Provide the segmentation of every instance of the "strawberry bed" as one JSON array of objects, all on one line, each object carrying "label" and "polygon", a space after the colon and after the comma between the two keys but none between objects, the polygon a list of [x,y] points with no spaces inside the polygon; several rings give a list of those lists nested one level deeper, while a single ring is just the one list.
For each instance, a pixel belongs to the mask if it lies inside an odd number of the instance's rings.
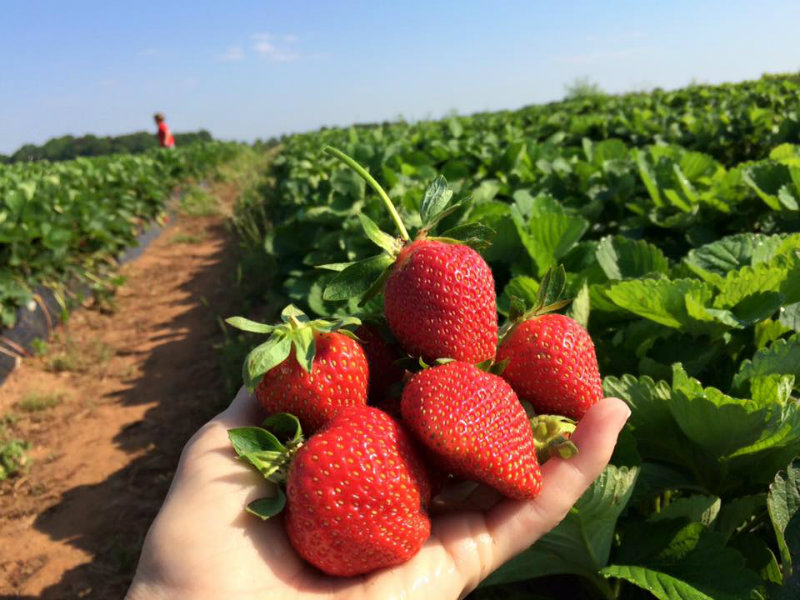
[{"label": "strawberry bed", "polygon": [[322,151],[325,144],[339,146],[384,187],[413,235],[425,227],[423,199],[432,188],[451,189],[459,208],[439,218],[436,232],[476,248],[493,273],[499,324],[531,309],[540,299],[545,275],[560,264],[565,269],[565,294],[574,299],[564,313],[588,330],[595,345],[604,392],[626,400],[633,412],[609,466],[556,530],[490,576],[475,596],[520,597],[560,597],[536,586],[537,577],[570,576],[588,598],[800,598],[798,566],[800,531],[800,410],[797,381],[800,374],[800,160],[797,77],[785,75],[740,84],[594,99],[414,124],[397,123],[329,130],[287,138],[262,198],[251,198],[239,207],[236,221],[252,252],[243,259],[244,276],[271,263],[276,282],[253,290],[256,298],[274,301],[276,295],[319,317],[381,319],[390,307],[379,293],[363,303],[364,296],[392,261],[394,239],[375,232],[395,230],[380,201],[360,175]]}]

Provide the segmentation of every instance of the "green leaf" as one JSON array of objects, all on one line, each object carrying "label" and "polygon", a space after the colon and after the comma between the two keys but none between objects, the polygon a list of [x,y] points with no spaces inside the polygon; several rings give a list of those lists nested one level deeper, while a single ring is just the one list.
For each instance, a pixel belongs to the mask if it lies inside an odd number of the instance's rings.
[{"label": "green leaf", "polygon": [[315,265],[314,268],[321,270],[327,270],[336,272],[340,272],[352,264],[352,262],[342,262],[338,263],[331,263]]},{"label": "green leaf", "polygon": [[712,387],[705,388],[696,380],[687,376],[681,365],[677,364],[673,368],[673,394],[670,409],[677,423],[686,436],[698,445],[706,449],[716,457],[725,457],[753,443],[760,438],[770,418],[769,412],[752,401],[733,398]]},{"label": "green leaf", "polygon": [[791,399],[791,395],[795,382],[795,378],[793,375],[773,374],[761,375],[757,376],[750,380],[750,394],[754,402],[763,406],[769,406],[775,404],[785,404]]},{"label": "green leaf", "polygon": [[661,457],[666,460],[673,458],[682,459],[685,446],[682,442],[688,441],[677,426],[669,409],[672,393],[668,385],[664,381],[655,382],[650,378],[645,376],[638,379],[631,375],[626,375],[621,378],[606,377],[603,382],[605,395],[620,398],[628,404],[632,411],[628,424],[635,436],[640,452],[645,456]]},{"label": "green leaf", "polygon": [[778,235],[771,236],[754,233],[743,233],[726,237],[696,249],[690,250],[684,262],[691,270],[704,279],[712,283],[720,284],[730,272],[736,271],[745,266],[750,266],[768,261],[772,258],[782,242],[783,237]]},{"label": "green leaf", "polygon": [[463,244],[477,249],[481,249],[489,246],[490,240],[495,233],[493,229],[479,222],[470,222],[449,229],[441,234],[441,237],[455,239]]},{"label": "green leaf", "polygon": [[283,511],[286,503],[286,497],[283,491],[279,487],[275,487],[275,496],[262,498],[256,500],[250,503],[246,508],[248,512],[264,520],[267,520],[272,517],[277,515]]},{"label": "green leaf", "polygon": [[510,301],[510,307],[508,312],[509,322],[515,322],[521,318],[524,314],[526,309],[524,302],[519,298],[515,296],[511,296]]},{"label": "green leaf", "polygon": [[800,332],[800,302],[781,307],[781,308],[778,320],[782,325],[796,332]]},{"label": "green leaf", "polygon": [[[791,574],[793,569],[800,569],[800,564],[793,564],[793,552],[795,562],[800,561],[800,534],[800,510],[800,458],[796,458],[787,469],[776,474],[767,497],[767,506],[777,540],[785,575]],[[790,527],[796,536],[794,539],[787,537]]]},{"label": "green leaf", "polygon": [[733,388],[738,389],[746,382],[760,375],[778,374],[791,375],[800,380],[800,334],[795,334],[788,339],[779,339],[766,348],[757,351],[751,360],[745,360],[741,365],[739,371],[734,378]]},{"label": "green leaf", "polygon": [[589,290],[589,287],[585,282],[579,290],[568,310],[568,315],[585,328],[588,329],[588,324],[591,306],[591,302]]},{"label": "green leaf", "polygon": [[309,327],[305,327],[293,332],[291,338],[295,348],[295,355],[297,361],[307,373],[311,373],[313,365],[313,361],[316,353],[316,347],[314,335],[314,331]]},{"label": "green leaf", "polygon": [[742,180],[753,189],[760,198],[773,210],[780,211],[784,208],[796,211],[798,206],[795,197],[797,192],[792,177],[791,168],[785,164],[770,160],[762,160],[741,169]]},{"label": "green leaf", "polygon": [[683,525],[678,521],[662,521],[638,526],[634,532],[624,538],[618,559],[622,564],[616,564],[602,569],[601,574],[607,577],[620,578],[648,591],[661,600],[742,600],[751,597],[760,583],[759,577],[753,572],[745,568],[744,558],[736,551],[725,546],[721,537],[699,523]]},{"label": "green leaf", "polygon": [[235,316],[237,317],[231,317],[225,320],[226,323],[238,329],[249,332],[269,334],[274,330],[274,326],[263,324],[241,317]]},{"label": "green leaf", "polygon": [[423,227],[428,228],[435,224],[447,207],[452,197],[453,193],[449,188],[446,179],[439,174],[429,186],[426,191],[421,204],[420,213]]},{"label": "green leaf", "polygon": [[737,497],[722,505],[717,523],[717,530],[726,541],[746,522],[750,520],[756,515],[764,510],[766,506],[766,493]]},{"label": "green leaf", "polygon": [[703,294],[710,298],[712,291],[705,283],[694,279],[669,280],[665,279],[641,279],[625,281],[614,284],[606,291],[606,295],[618,306],[643,317],[672,328],[692,330],[697,327],[697,321],[688,314],[685,297],[693,292]]},{"label": "green leaf", "polygon": [[599,241],[596,251],[596,258],[607,277],[611,280],[618,280],[641,277],[653,273],[668,274],[669,266],[667,259],[659,248],[643,240],[636,241],[620,236],[608,236]]},{"label": "green leaf", "polygon": [[673,501],[659,512],[652,514],[649,519],[651,521],[657,521],[671,519],[686,519],[691,522],[698,522],[709,528],[716,519],[720,511],[721,505],[720,497],[703,495],[690,495]]},{"label": "green leaf", "polygon": [[297,417],[289,413],[274,413],[266,418],[263,422],[261,426],[264,430],[268,430],[276,436],[284,440],[285,445],[290,446],[294,446],[303,441],[302,427]]},{"label": "green leaf", "polygon": [[371,241],[391,255],[397,254],[402,247],[402,242],[390,235],[382,231],[375,222],[363,213],[359,213],[358,217],[365,233]]},{"label": "green leaf", "polygon": [[293,319],[301,323],[306,323],[310,320],[304,312],[294,305],[290,304],[283,309],[280,316],[284,323],[291,323]]},{"label": "green leaf", "polygon": [[488,577],[482,585],[488,586],[529,579],[552,574],[572,573],[594,578],[598,569],[606,565],[609,557],[617,519],[625,508],[633,490],[638,473],[637,469],[619,468],[609,465],[578,501],[561,523],[527,550],[510,561]]},{"label": "green leaf", "polygon": [[285,449],[283,445],[275,435],[265,429],[258,427],[242,427],[228,430],[228,436],[236,453],[241,457],[247,454],[263,451],[271,451],[280,452]]},{"label": "green leaf", "polygon": [[536,307],[540,308],[558,303],[562,298],[566,281],[566,273],[562,264],[549,269],[541,280],[537,296]]},{"label": "green leaf", "polygon": [[323,297],[325,301],[339,301],[362,296],[375,282],[394,261],[390,256],[385,253],[355,262],[335,276],[324,290]]},{"label": "green leaf", "polygon": [[292,346],[292,341],[287,337],[278,335],[271,338],[266,342],[255,348],[249,353],[244,363],[244,381],[246,386],[251,389],[257,384],[263,374],[267,372],[284,361],[289,356]]},{"label": "green leaf", "polygon": [[511,299],[516,298],[522,302],[523,306],[523,311],[535,305],[540,287],[539,283],[534,279],[528,276],[520,275],[512,279],[506,286],[498,301],[498,305],[500,312],[508,315],[511,305]]},{"label": "green leaf", "polygon": [[552,199],[544,200],[537,197],[538,201],[537,205],[541,205],[530,219],[525,219],[517,203],[512,207],[511,214],[515,227],[524,247],[537,266],[539,275],[543,275],[548,269],[552,267],[574,247],[588,229],[589,223],[582,216],[569,214],[565,209]]}]

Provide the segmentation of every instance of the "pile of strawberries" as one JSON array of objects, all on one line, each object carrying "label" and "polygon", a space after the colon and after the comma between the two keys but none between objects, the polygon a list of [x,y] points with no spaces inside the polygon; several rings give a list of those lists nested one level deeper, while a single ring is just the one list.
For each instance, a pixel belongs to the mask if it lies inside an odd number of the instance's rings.
[{"label": "pile of strawberries", "polygon": [[[329,298],[383,293],[384,320],[367,324],[352,316],[335,321],[312,320],[292,305],[285,309],[279,325],[263,325],[236,316],[228,322],[244,330],[269,334],[269,341],[254,349],[245,361],[244,378],[268,416],[263,426],[231,430],[230,436],[237,454],[286,489],[275,497],[256,501],[247,509],[266,519],[285,508],[285,528],[297,553],[329,575],[352,576],[408,561],[431,534],[428,512],[432,497],[454,481],[469,480],[491,487],[510,499],[533,499],[541,489],[542,479],[531,415],[554,414],[578,421],[603,394],[593,343],[585,329],[574,320],[551,311],[565,305],[556,298],[563,287],[563,270],[542,279],[538,305],[526,310],[515,301],[509,321],[499,330],[494,279],[490,268],[477,251],[446,233],[436,238],[430,231],[451,210],[449,189],[440,178],[430,187],[420,209],[423,226],[412,241],[382,189],[370,178],[398,224],[399,239],[380,231],[371,219],[361,216],[365,231],[393,260],[382,274],[358,283],[359,263],[340,271],[325,294]],[[327,149],[364,175],[363,170],[339,150]]]}]

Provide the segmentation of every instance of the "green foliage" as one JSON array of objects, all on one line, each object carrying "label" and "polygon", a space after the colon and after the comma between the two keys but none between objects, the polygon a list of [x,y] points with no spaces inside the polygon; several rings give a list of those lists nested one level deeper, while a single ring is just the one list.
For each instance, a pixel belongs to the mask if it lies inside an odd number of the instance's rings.
[{"label": "green foliage", "polygon": [[742,83],[620,96],[589,94],[545,106],[415,123],[391,123],[321,131],[286,137],[261,193],[238,206],[236,219],[245,248],[274,267],[275,280],[251,290],[269,300],[277,293],[322,316],[381,313],[380,297],[360,309],[350,296],[365,291],[359,281],[377,276],[384,265],[365,261],[377,253],[369,236],[386,251],[394,241],[375,232],[395,230],[376,194],[320,149],[334,145],[363,165],[393,200],[413,239],[438,210],[446,178],[456,210],[441,217],[438,230],[466,231],[477,222],[493,232],[491,246],[480,248],[496,279],[499,313],[506,318],[536,304],[547,271],[563,264],[565,296],[575,298],[569,313],[590,327],[607,393],[626,400],[633,412],[610,466],[556,530],[486,580],[487,590],[513,590],[535,577],[580,576],[590,598],[742,599],[747,598],[790,598],[797,587],[797,518],[786,499],[800,453],[800,233],[797,101],[800,79],[793,75]]},{"label": "green foliage", "polygon": [[138,156],[124,155],[79,159],[61,163],[37,162],[0,166],[0,327],[14,325],[18,308],[33,304],[37,286],[44,285],[57,289],[67,282],[79,282],[99,290],[114,284],[114,257],[133,244],[147,223],[160,215],[174,185],[185,178],[198,176],[237,153],[237,145],[214,142],[193,145],[171,151],[156,150]]},{"label": "green foliage", "polygon": [[[158,147],[157,137],[154,133],[143,131],[124,135],[100,137],[90,134],[79,137],[68,135],[50,139],[42,145],[26,144],[9,156],[5,157],[0,156],[0,163],[34,162],[43,160],[52,161],[63,161],[83,157],[103,156],[113,154],[139,154]],[[179,133],[175,134],[176,146],[180,148],[197,143],[213,141],[209,131],[201,130],[197,132]]]},{"label": "green foliage", "polygon": [[30,449],[30,443],[26,441],[16,438],[9,429],[17,418],[10,413],[3,416],[0,420],[0,482],[26,471],[30,464],[30,460],[26,452]]},{"label": "green foliage", "polygon": [[65,395],[61,392],[29,392],[22,397],[18,404],[19,410],[30,413],[43,411],[58,405],[63,399]]},{"label": "green foliage", "polygon": [[195,185],[187,191],[181,196],[180,203],[180,211],[182,215],[192,217],[208,217],[217,215],[220,211],[219,201],[215,196],[206,190]]},{"label": "green foliage", "polygon": [[589,99],[604,95],[604,93],[596,82],[592,82],[587,76],[577,78],[565,86],[565,97],[568,99]]}]

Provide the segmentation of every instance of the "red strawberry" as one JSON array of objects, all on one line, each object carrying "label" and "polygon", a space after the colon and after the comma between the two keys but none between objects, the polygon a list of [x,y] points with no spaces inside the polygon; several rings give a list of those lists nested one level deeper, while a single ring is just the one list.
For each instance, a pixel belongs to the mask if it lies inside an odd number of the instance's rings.
[{"label": "red strawberry", "polygon": [[338,411],[347,406],[365,405],[367,401],[368,367],[366,357],[363,350],[346,326],[360,325],[360,319],[349,317],[333,322],[318,319],[312,320],[293,305],[289,305],[281,313],[282,324],[274,325],[261,324],[241,317],[231,317],[225,321],[231,325],[248,332],[268,334],[270,339],[252,350],[245,360],[243,375],[246,387],[255,390],[256,397],[268,414],[286,412],[296,415],[307,432],[312,433],[336,415]]},{"label": "red strawberry", "polygon": [[471,479],[490,485],[505,495],[517,499],[534,498],[541,488],[541,470],[536,456],[531,425],[515,393],[505,380],[464,362],[450,362],[419,372],[407,383],[402,394],[401,406],[404,423],[431,452],[443,468],[461,477]]},{"label": "red strawberry", "polygon": [[339,576],[353,576],[406,562],[418,551],[430,535],[430,522],[424,508],[430,499],[430,487],[423,463],[413,448],[410,438],[398,423],[380,410],[370,407],[358,407],[344,410],[298,450],[289,470],[287,482],[287,530],[291,543],[300,555],[327,574]]},{"label": "red strawberry", "polygon": [[265,374],[255,389],[255,394],[267,414],[286,412],[296,415],[306,431],[311,434],[329,421],[344,408],[350,406],[365,405],[367,400],[368,368],[366,356],[358,342],[340,333],[318,333],[314,334],[316,350],[310,374],[301,366],[293,354]]},{"label": "red strawberry", "polygon": [[390,328],[404,349],[413,356],[420,356],[429,363],[441,357],[472,363],[476,363],[494,358],[497,342],[498,325],[494,281],[489,266],[475,250],[467,246],[420,239],[404,247],[400,253],[385,286],[384,310]]},{"label": "red strawberry", "polygon": [[405,370],[394,363],[401,358],[401,354],[395,345],[385,340],[376,326],[364,324],[355,330],[355,334],[359,339],[367,360],[369,368],[368,401],[374,405],[379,405],[385,402],[387,394],[393,385],[402,381]]},{"label": "red strawberry", "polygon": [[546,314],[523,321],[512,328],[500,344],[497,354],[497,361],[509,360],[501,376],[511,384],[521,400],[530,402],[536,412],[563,415],[576,420],[582,418],[589,408],[603,397],[602,385],[593,343],[587,331],[573,319],[559,314]]}]

